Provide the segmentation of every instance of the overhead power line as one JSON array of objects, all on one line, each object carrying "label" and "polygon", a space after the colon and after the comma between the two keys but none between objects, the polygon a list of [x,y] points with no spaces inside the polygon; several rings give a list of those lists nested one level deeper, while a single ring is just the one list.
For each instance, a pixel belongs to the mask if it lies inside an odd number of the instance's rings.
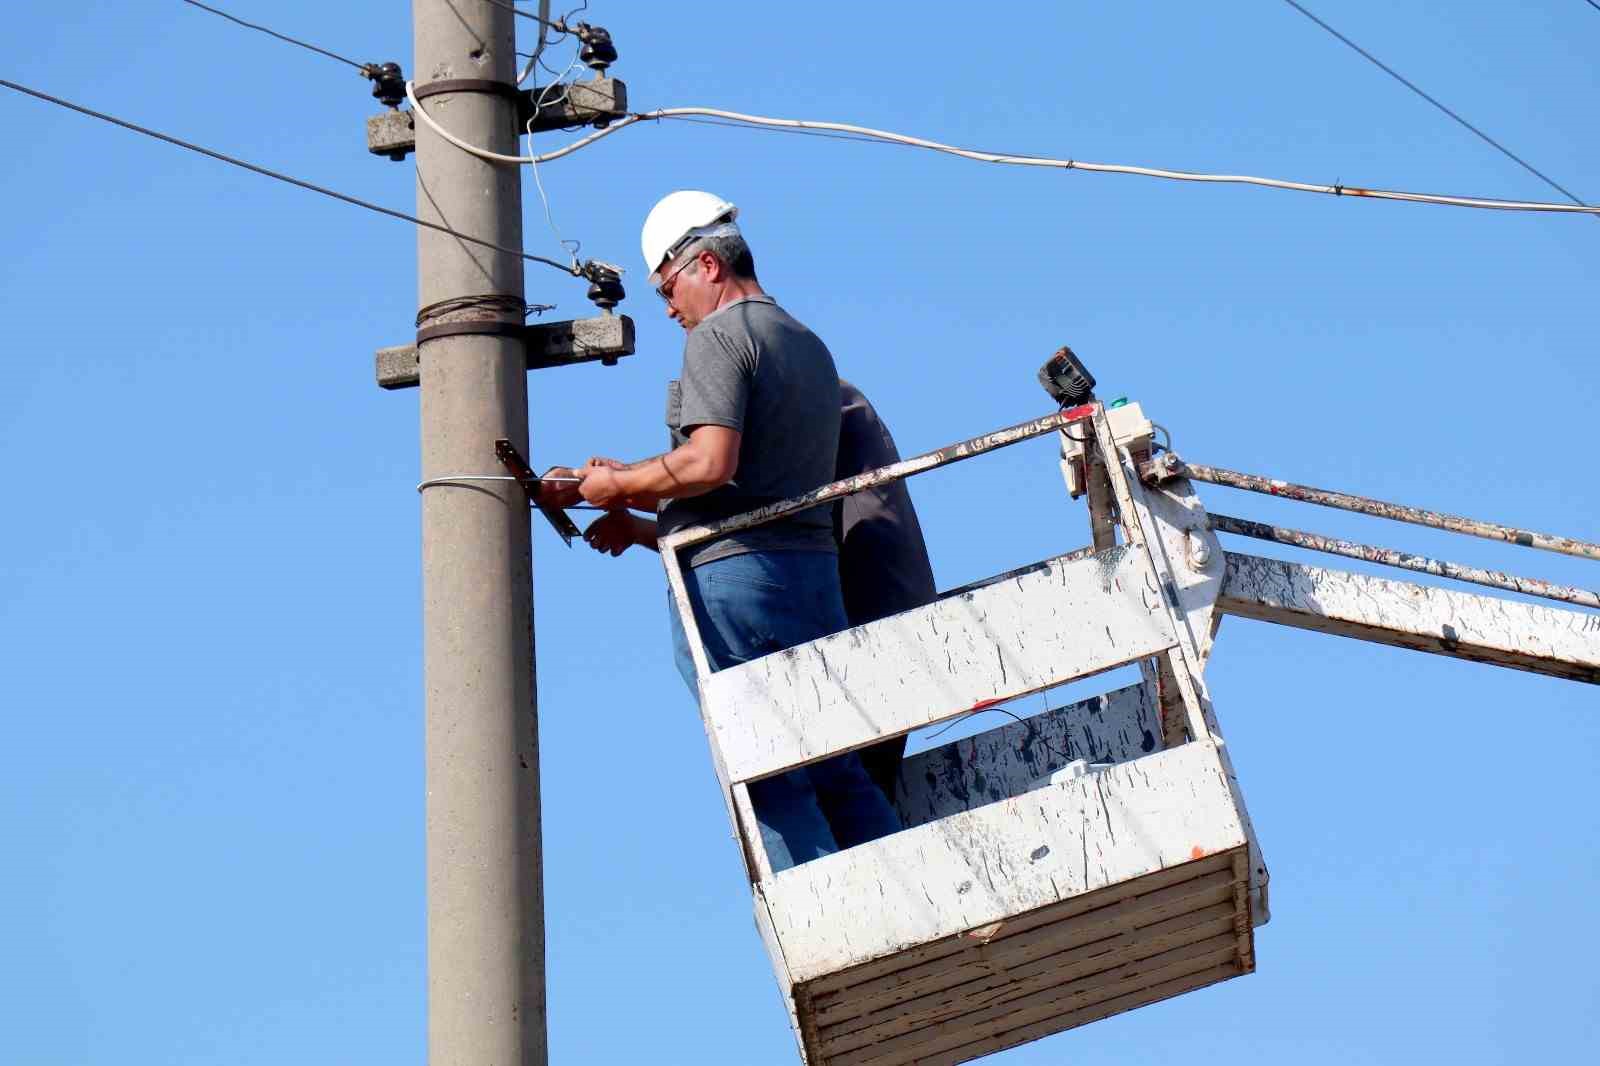
[{"label": "overhead power line", "polygon": [[[1284,1],[1330,34],[1482,140],[1576,204],[1582,206],[1588,206],[1584,201],[1403,76],[1317,16],[1295,0]],[[1600,7],[1594,0],[1589,0],[1592,6]]]},{"label": "overhead power line", "polygon": [[189,5],[221,17],[242,26],[254,30],[354,67],[364,74],[369,70],[371,64],[361,63],[320,47],[276,31],[265,26],[250,22],[196,0],[181,0]]},{"label": "overhead power line", "polygon": [[584,276],[581,268],[459,232],[444,225],[432,222],[321,186],[224,154],[1,78],[0,85],[35,98],[250,171],[349,204],[447,234],[463,241],[520,257],[525,260],[547,265],[574,276]]},{"label": "overhead power line", "polygon": [[598,131],[550,152],[525,156],[504,155],[475,146],[448,132],[420,105],[408,83],[408,93],[414,116],[456,147],[486,160],[504,164],[536,165],[559,159],[641,121],[695,117],[714,119],[751,128],[771,128],[787,132],[818,135],[820,131],[883,143],[906,145],[987,163],[1133,175],[1216,184],[1243,184],[1330,195],[1487,209],[1538,212],[1600,214],[1600,206],[1509,200],[1369,188],[1341,183],[1326,185],[1244,175],[1215,174],[1027,155],[1003,154],[962,148],[930,140],[852,124],[813,120],[777,118],[702,107],[666,108],[631,114]]}]

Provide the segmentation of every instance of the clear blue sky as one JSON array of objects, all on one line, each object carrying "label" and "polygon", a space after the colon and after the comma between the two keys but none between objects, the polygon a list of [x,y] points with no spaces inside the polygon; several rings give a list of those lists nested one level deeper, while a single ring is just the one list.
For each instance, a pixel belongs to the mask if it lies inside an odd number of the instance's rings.
[{"label": "clear blue sky", "polygon": [[[8,499],[0,527],[0,834],[8,855],[0,884],[2,1062],[22,1064],[423,1063],[425,1051],[417,397],[374,387],[371,351],[412,335],[416,246],[411,226],[322,199],[16,95],[0,92],[5,383],[0,392],[0,456]],[[558,223],[590,255],[627,264],[640,352],[620,365],[539,372],[530,382],[536,464],[660,451],[662,394],[682,341],[641,282],[637,227],[657,196],[706,186],[738,202],[768,289],[829,342],[843,370],[873,397],[909,454],[1044,412],[1033,370],[1061,343],[1073,344],[1112,395],[1137,397],[1192,459],[1600,540],[1592,470],[1599,223],[1085,174],[1008,170],[896,148],[667,123],[627,130],[543,171]],[[1258,974],[1007,1053],[997,1063],[1172,1062],[1186,1056],[1313,1063],[1574,1061],[1596,1045],[1600,709],[1591,687],[1228,619],[1208,676],[1273,876],[1274,922],[1258,932]],[[588,17],[612,29],[635,107],[692,104],[858,122],[1002,151],[1535,200],[1556,195],[1277,0],[1243,4],[596,4]],[[696,715],[670,663],[658,559],[568,550],[540,525],[534,544],[554,1062],[792,1062],[791,1036],[756,933]],[[365,153],[366,84],[349,69],[173,2],[15,5],[0,74],[405,211],[414,209],[413,168]],[[1578,0],[1508,5],[1320,0],[1314,10],[1580,195],[1599,199],[1600,12]],[[1084,544],[1087,517],[1061,490],[1050,443],[1040,442],[913,483],[944,588]],[[1215,508],[1594,587],[1595,566],[1204,489]],[[362,60],[411,59],[407,4],[222,1],[224,7]],[[527,298],[587,314],[580,284],[530,265]],[[560,253],[525,180],[528,249]]]}]

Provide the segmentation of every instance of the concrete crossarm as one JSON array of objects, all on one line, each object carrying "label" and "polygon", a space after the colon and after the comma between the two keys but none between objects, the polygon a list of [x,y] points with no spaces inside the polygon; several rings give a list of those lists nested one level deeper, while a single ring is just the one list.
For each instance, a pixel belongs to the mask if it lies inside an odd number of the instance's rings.
[{"label": "concrete crossarm", "polygon": [[1600,614],[1560,609],[1229,552],[1217,610],[1229,614],[1600,685]]}]

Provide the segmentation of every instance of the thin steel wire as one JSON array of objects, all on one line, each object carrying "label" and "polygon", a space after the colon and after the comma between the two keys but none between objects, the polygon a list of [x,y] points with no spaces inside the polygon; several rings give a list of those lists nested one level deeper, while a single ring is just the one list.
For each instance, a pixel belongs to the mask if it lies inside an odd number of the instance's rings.
[{"label": "thin steel wire", "polygon": [[320,47],[276,31],[265,26],[250,22],[221,10],[195,0],[181,0],[185,3],[228,20],[244,27],[266,34],[283,41],[336,60],[356,68],[365,75],[370,68],[370,64],[361,63]]},{"label": "thin steel wire", "polygon": [[539,23],[558,32],[565,33],[569,31],[564,18],[553,20],[542,19],[537,15],[520,9],[505,0],[484,0],[494,6],[506,10],[517,16]]},{"label": "thin steel wire", "polygon": [[224,154],[1,78],[0,86],[179,147],[330,198],[449,235],[466,242],[517,256],[525,260],[547,265],[573,276],[581,276],[581,270],[554,260],[462,233],[444,225],[424,220],[412,215],[376,204]]},{"label": "thin steel wire", "polygon": [[1588,206],[1584,201],[1439,101],[1314,14],[1295,0],[1283,0],[1289,5],[1459,124],[1577,205]]}]

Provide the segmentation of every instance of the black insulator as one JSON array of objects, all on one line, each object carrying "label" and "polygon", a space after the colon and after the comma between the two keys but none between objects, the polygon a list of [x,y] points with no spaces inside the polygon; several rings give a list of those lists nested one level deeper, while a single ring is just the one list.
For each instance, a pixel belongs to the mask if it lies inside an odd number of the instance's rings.
[{"label": "black insulator", "polygon": [[605,28],[578,22],[576,32],[582,46],[579,53],[579,58],[584,64],[598,73],[602,73],[618,59],[618,53],[610,34]]},{"label": "black insulator", "polygon": [[589,300],[605,311],[609,311],[625,298],[625,290],[617,273],[608,269],[596,267],[587,274],[592,282],[586,295]]},{"label": "black insulator", "polygon": [[1093,391],[1096,383],[1094,378],[1069,347],[1063,346],[1039,369],[1038,378],[1047,393],[1062,407],[1075,406],[1093,399]]},{"label": "black insulator", "polygon": [[398,63],[389,62],[380,64],[368,64],[363,70],[373,82],[372,96],[390,108],[397,108],[406,98],[405,77]]}]

